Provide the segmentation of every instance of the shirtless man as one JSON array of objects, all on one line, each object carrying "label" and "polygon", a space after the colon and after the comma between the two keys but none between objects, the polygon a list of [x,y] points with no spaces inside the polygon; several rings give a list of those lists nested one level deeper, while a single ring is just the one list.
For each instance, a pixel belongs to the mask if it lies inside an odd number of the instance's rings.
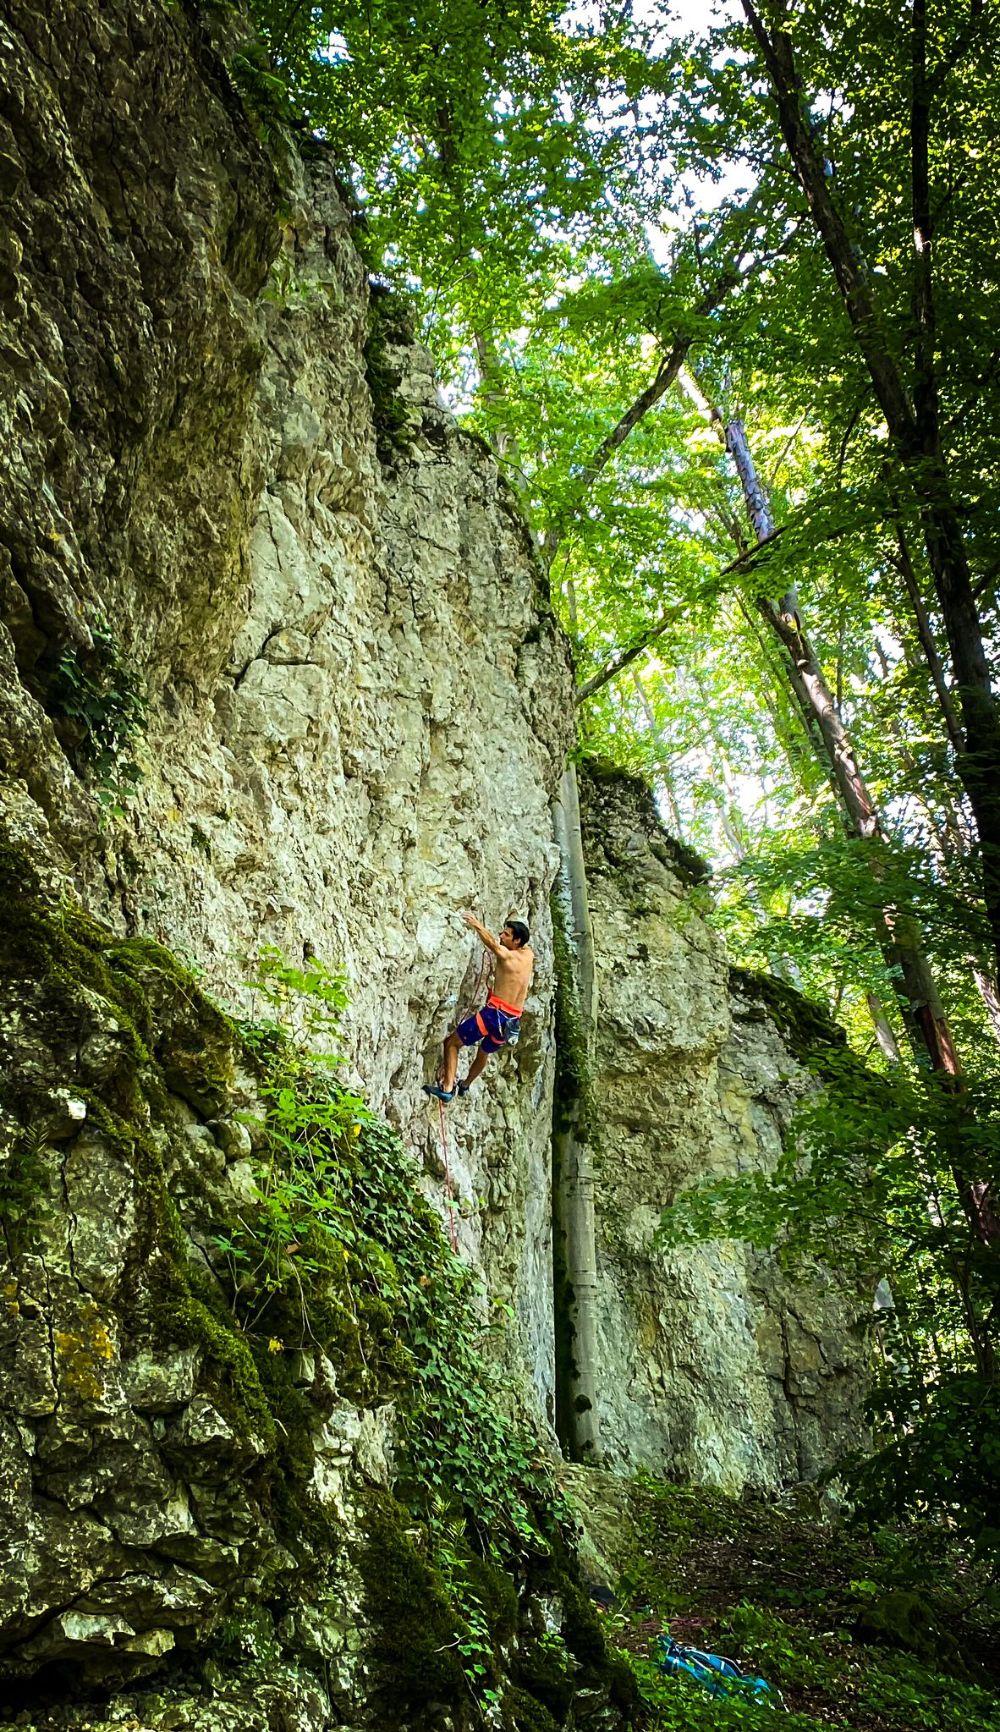
[{"label": "shirtless man", "polygon": [[[523,921],[508,920],[497,939],[469,912],[463,912],[464,923],[476,933],[495,958],[492,990],[483,1009],[461,1022],[444,1042],[442,1066],[436,1083],[424,1085],[424,1092],[444,1102],[450,1102],[456,1095],[463,1096],[482,1072],[490,1055],[515,1042],[520,1031],[520,1018],[532,979],[534,955],[528,944],[529,930]],[[479,1044],[479,1050],[464,1080],[456,1086],[459,1048]]]}]

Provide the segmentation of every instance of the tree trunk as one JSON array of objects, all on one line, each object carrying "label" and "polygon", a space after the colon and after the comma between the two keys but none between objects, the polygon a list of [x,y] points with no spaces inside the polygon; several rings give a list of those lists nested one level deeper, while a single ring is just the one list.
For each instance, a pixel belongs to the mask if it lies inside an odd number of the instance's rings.
[{"label": "tree trunk", "polygon": [[[765,597],[758,597],[759,610],[783,645],[796,678],[811,707],[851,832],[862,841],[887,843],[884,828],[857,761],[854,749],[797,611],[788,612],[789,595],[779,605]],[[882,909],[880,942],[891,969],[901,981],[900,1004],[916,1060],[948,1078],[958,1078],[960,1066],[929,961],[923,951],[914,918],[892,904]],[[735,462],[749,516],[759,540],[767,540],[775,533],[765,492],[759,480],[742,423],[733,420],[725,426],[726,445]],[[879,864],[873,858],[870,869],[878,882]]]},{"label": "tree trunk", "polygon": [[553,808],[555,834],[561,862],[557,894],[566,941],[562,990],[575,1006],[577,1027],[562,1026],[561,1038],[580,1043],[573,1067],[576,1077],[575,1092],[555,1103],[553,1138],[553,1208],[556,1329],[556,1425],[561,1444],[573,1460],[595,1462],[601,1458],[597,1379],[597,1267],[592,1126],[581,1124],[581,1073],[587,1078],[593,1063],[596,1022],[596,965],[583,854],[579,796],[575,765],[566,766]]},{"label": "tree trunk", "polygon": [[956,763],[975,818],[980,843],[984,901],[1000,971],[1000,712],[993,689],[962,528],[939,438],[933,335],[932,230],[929,181],[930,89],[926,73],[926,23],[922,0],[913,0],[911,36],[911,127],[915,337],[913,341],[914,396],[910,398],[863,261],[839,213],[807,118],[784,0],[762,0],[771,22],[766,26],[751,0],[741,3],[759,47],[774,94],[782,135],[832,269],[896,451],[918,503],[927,555],[948,640],[962,713],[965,746]]},{"label": "tree trunk", "polygon": [[866,1001],[878,1044],[884,1056],[890,1064],[900,1064],[901,1055],[892,1029],[888,1021],[881,1001],[876,993],[870,992],[866,994]]},{"label": "tree trunk", "polygon": [[[878,918],[880,948],[898,984],[897,995],[912,1050],[919,1066],[927,1063],[940,1087],[961,1096],[964,1092],[960,1064],[929,961],[921,945],[919,927],[912,914],[887,901]],[[813,707],[850,829],[860,840],[887,843],[884,827],[864,781],[849,738],[797,613],[793,617],[766,599],[760,609],[784,645]],[[971,1229],[980,1243],[989,1244],[1000,1231],[988,1186],[969,1172],[968,1150],[970,1129],[956,1103],[956,1122],[945,1133],[954,1181]],[[736,463],[751,522],[774,531],[768,509],[761,517],[762,492],[742,425],[734,421],[725,428],[726,444]],[[993,1366],[992,1351],[985,1341],[966,1289],[958,1280],[971,1335],[984,1370]],[[881,877],[877,857],[869,865],[877,885]]]}]

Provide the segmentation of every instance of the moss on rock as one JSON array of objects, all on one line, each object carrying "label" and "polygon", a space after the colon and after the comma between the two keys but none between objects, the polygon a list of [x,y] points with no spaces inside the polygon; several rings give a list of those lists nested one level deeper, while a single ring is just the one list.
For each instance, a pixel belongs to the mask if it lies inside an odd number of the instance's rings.
[{"label": "moss on rock", "polygon": [[355,1560],[364,1585],[365,1607],[373,1632],[369,1652],[376,1669],[374,1696],[376,1709],[394,1724],[442,1716],[446,1709],[463,1710],[469,1687],[456,1649],[460,1634],[454,1610],[440,1578],[418,1548],[418,1532],[409,1513],[389,1493],[370,1489],[360,1499],[361,1545],[356,1549]]},{"label": "moss on rock", "polygon": [[598,1121],[593,1092],[593,1071],[589,1056],[564,911],[558,896],[554,892],[550,900],[555,968],[555,1007],[556,1067],[554,1105],[557,1127],[565,1128],[572,1110],[574,1137],[579,1141],[592,1143],[596,1142]]},{"label": "moss on rock", "polygon": [[693,848],[669,834],[662,822],[651,786],[641,777],[600,756],[587,756],[579,765],[579,776],[587,786],[583,803],[586,829],[599,835],[608,864],[621,865],[627,863],[616,859],[612,839],[618,825],[639,826],[649,838],[651,852],[684,884],[690,886],[706,883],[712,874],[708,864]]},{"label": "moss on rock", "polygon": [[822,1068],[822,1061],[834,1059],[847,1051],[847,1038],[843,1029],[832,1020],[824,1008],[785,983],[771,976],[739,968],[730,968],[730,986],[742,999],[759,1001],[781,1034],[788,1049],[799,1061],[814,1068]]},{"label": "moss on rock", "polygon": [[415,315],[412,305],[404,296],[377,285],[373,289],[368,336],[364,349],[365,373],[371,396],[377,455],[381,463],[388,465],[398,453],[408,449],[414,432],[414,413],[399,392],[403,372],[392,350],[413,344]]},{"label": "moss on rock", "polygon": [[[17,999],[18,1061],[1,1087],[5,1115],[22,1132],[20,1160],[0,1166],[0,1197],[19,1189],[29,1237],[31,1207],[57,1188],[63,1153],[45,1142],[54,1102],[79,1096],[89,1136],[106,1150],[110,1169],[128,1175],[132,1228],[122,1245],[110,1305],[119,1333],[116,1340],[100,1306],[59,1327],[56,1340],[65,1387],[88,1401],[102,1396],[102,1368],[114,1352],[168,1365],[178,1349],[195,1349],[196,1389],[229,1427],[209,1488],[227,1519],[226,1462],[241,1462],[240,1509],[258,1522],[252,1595],[238,1576],[220,1588],[219,1612],[286,1599],[290,1552],[298,1564],[294,1592],[302,1600],[344,1549],[343,1519],[314,1494],[315,1436],[330,1411],[332,1382],[300,1383],[289,1348],[326,1354],[339,1395],[362,1406],[397,1397],[399,1483],[409,1507],[381,1489],[362,1493],[356,1564],[363,1581],[376,1709],[392,1725],[469,1727],[481,1714],[483,1692],[502,1705],[512,1663],[519,1673],[502,1714],[510,1732],[549,1732],[570,1713],[578,1680],[612,1701],[625,1699],[553,1512],[551,1478],[523,1422],[511,1419],[483,1367],[480,1298],[473,1274],[453,1257],[399,1138],[383,1124],[345,1119],[332,1083],[273,1037],[249,1042],[166,948],[140,939],[125,940],[47,891],[31,864],[9,849],[0,856],[0,890],[12,915],[0,937],[0,963]],[[235,1075],[257,1066],[267,1106],[257,1196],[238,1201],[227,1188],[223,1156],[201,1163],[190,1115],[230,1113]],[[565,1608],[566,1643],[521,1630],[521,1591],[556,1595]],[[283,1077],[297,1090],[292,1131],[275,1118]],[[190,1444],[167,1428],[163,1460],[184,1462]],[[291,1212],[266,1192],[270,1181],[290,1183]],[[306,1193],[320,1151],[322,1178]],[[485,1531],[497,1552],[480,1556]]]},{"label": "moss on rock", "polygon": [[511,1732],[558,1732],[559,1723],[546,1706],[526,1689],[512,1686],[504,1695],[504,1725]]}]

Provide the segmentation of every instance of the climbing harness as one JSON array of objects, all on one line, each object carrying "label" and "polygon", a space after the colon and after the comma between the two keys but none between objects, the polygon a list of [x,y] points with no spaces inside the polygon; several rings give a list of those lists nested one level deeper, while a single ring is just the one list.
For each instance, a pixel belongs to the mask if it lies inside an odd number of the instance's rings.
[{"label": "climbing harness", "polygon": [[669,1675],[686,1674],[704,1687],[712,1697],[739,1697],[760,1701],[771,1707],[786,1708],[780,1693],[760,1677],[749,1675],[735,1662],[727,1658],[678,1643],[668,1633],[659,1638],[661,1657],[659,1661],[659,1669]]}]

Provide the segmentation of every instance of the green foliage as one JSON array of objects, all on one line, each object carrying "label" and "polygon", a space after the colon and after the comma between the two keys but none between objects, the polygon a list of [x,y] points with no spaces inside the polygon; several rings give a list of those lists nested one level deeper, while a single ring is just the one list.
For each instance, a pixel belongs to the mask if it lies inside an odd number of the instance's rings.
[{"label": "green foliage", "polygon": [[11,1249],[22,1250],[30,1235],[30,1229],[44,1203],[47,1184],[46,1168],[42,1156],[45,1140],[43,1127],[16,1132],[5,1143],[0,1160],[0,1218],[4,1223]]},{"label": "green foliage", "polygon": [[597,247],[615,258],[642,253],[641,218],[630,196],[607,203],[610,186],[625,195],[627,163],[646,176],[645,161],[656,152],[632,117],[645,86],[673,75],[645,57],[646,32],[608,5],[595,20],[543,0],[484,7],[471,0],[404,8],[395,0],[366,5],[296,7],[285,0],[255,0],[250,11],[260,39],[232,68],[254,111],[268,124],[272,113],[323,145],[352,179],[365,211],[366,251],[373,265],[423,289],[425,320],[445,367],[461,376],[475,332],[491,338],[520,328],[526,306],[543,307],[556,270]]},{"label": "green foliage", "polygon": [[295,120],[295,111],[287,81],[272,70],[263,43],[252,40],[228,58],[228,71],[250,112],[255,116],[261,138],[266,142],[272,140],[276,131],[288,128]]},{"label": "green foliage", "polygon": [[83,652],[74,646],[63,653],[49,687],[49,697],[55,714],[69,724],[69,743],[81,766],[92,776],[100,804],[121,816],[121,803],[133,795],[142,772],[133,755],[146,726],[146,700],[140,675],[126,658],[106,619],[96,615],[90,622],[92,649]]},{"label": "green foliage", "polygon": [[[252,988],[270,1015],[243,1028],[259,1070],[258,1091],[267,1108],[255,1162],[255,1200],[216,1230],[214,1242],[229,1273],[233,1308],[256,1351],[257,1371],[266,1388],[277,1378],[278,1411],[286,1414],[289,1392],[277,1369],[290,1348],[319,1346],[331,1357],[343,1393],[367,1404],[393,1394],[399,1404],[397,1491],[408,1513],[388,1498],[370,1501],[363,1566],[371,1609],[382,1631],[380,1654],[410,1708],[451,1689],[457,1675],[484,1712],[499,1701],[498,1644],[510,1640],[517,1618],[516,1595],[503,1570],[547,1567],[562,1514],[548,1462],[529,1427],[512,1413],[496,1348],[506,1319],[488,1308],[476,1275],[451,1252],[436,1214],[419,1193],[419,1174],[397,1135],[332,1080],[347,992],[343,978],[316,958],[294,967],[271,948],[260,955]],[[414,1647],[406,1633],[415,1619],[423,1635]],[[405,1601],[410,1622],[398,1621]]]},{"label": "green foliage", "polygon": [[850,1484],[859,1514],[875,1524],[889,1516],[942,1515],[954,1531],[964,1536],[995,1567],[1000,1555],[1000,1397],[994,1378],[966,1367],[945,1366],[931,1382],[919,1361],[913,1366],[897,1348],[891,1375],[877,1385],[869,1405],[882,1443],[872,1456],[858,1457],[851,1465]]}]

